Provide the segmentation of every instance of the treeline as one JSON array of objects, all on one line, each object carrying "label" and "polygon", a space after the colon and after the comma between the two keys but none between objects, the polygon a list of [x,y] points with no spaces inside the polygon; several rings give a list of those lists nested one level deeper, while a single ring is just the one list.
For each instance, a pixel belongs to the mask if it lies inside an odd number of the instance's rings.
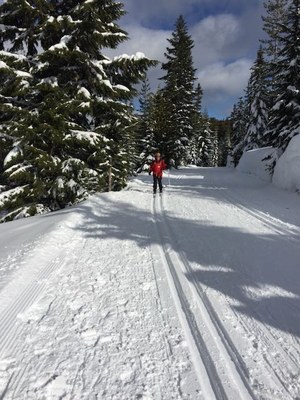
[{"label": "treeline", "polygon": [[124,13],[122,4],[113,0],[93,1],[76,0],[60,1],[7,0],[0,7],[0,218],[4,221],[58,209],[82,200],[90,193],[108,189],[108,173],[112,176],[112,188],[117,190],[125,186],[128,175],[135,171],[137,158],[136,141],[136,117],[131,103],[136,93],[134,87],[143,79],[148,68],[157,64],[140,54],[133,56],[123,56],[110,59],[104,55],[105,48],[115,48],[122,42],[128,39],[128,34],[116,23]]},{"label": "treeline", "polygon": [[300,0],[269,0],[264,3],[266,12],[263,18],[266,37],[262,42],[257,54],[257,58],[251,70],[251,76],[244,97],[240,98],[232,113],[233,131],[233,149],[232,154],[235,165],[245,151],[266,146],[274,146],[274,153],[269,162],[271,171],[273,170],[277,160],[286,149],[290,140],[300,132]]},{"label": "treeline", "polygon": [[140,120],[138,126],[140,156],[139,161],[139,170],[146,168],[154,153],[158,149],[162,152],[167,162],[171,159],[175,162],[175,167],[190,164],[207,167],[222,166],[226,165],[227,156],[230,148],[231,124],[228,120],[219,122],[210,118],[202,109],[202,102],[203,92],[201,86],[196,77],[196,69],[194,68],[192,52],[194,45],[193,38],[189,35],[187,26],[182,16],[177,21],[165,54],[166,62],[162,64],[161,88],[155,93],[150,92],[149,80],[145,80],[140,93]]},{"label": "treeline", "polygon": [[[0,7],[0,222],[60,209],[83,200],[91,193],[109,190],[119,190],[125,186],[128,177],[144,167],[157,148],[163,153],[167,161],[173,158],[176,166],[191,164],[202,166],[225,165],[230,142],[230,123],[212,120],[202,109],[202,89],[196,77],[192,54],[194,44],[183,18],[178,19],[166,52],[166,61],[162,66],[161,88],[154,94],[150,93],[149,85],[146,79],[148,68],[157,65],[157,61],[149,60],[141,52],[134,56],[122,56],[111,59],[105,55],[105,48],[116,49],[120,43],[129,39],[127,34],[117,23],[125,13],[122,4],[113,0],[93,1],[78,0],[60,1],[7,0]],[[142,80],[141,107],[138,116],[133,106],[133,100],[138,94],[135,88]]]}]

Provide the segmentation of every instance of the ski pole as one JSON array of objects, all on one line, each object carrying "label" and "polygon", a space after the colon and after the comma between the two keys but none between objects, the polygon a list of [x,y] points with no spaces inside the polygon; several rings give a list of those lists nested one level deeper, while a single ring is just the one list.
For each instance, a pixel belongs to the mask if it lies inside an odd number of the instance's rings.
[{"label": "ski pole", "polygon": [[170,169],[168,169],[168,185],[170,188]]}]

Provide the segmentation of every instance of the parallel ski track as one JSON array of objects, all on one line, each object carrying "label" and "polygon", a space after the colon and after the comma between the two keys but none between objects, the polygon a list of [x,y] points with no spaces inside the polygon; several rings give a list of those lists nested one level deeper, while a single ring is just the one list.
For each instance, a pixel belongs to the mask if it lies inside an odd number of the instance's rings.
[{"label": "parallel ski track", "polygon": [[229,204],[239,209],[258,221],[277,235],[281,236],[283,240],[299,245],[300,239],[299,235],[300,233],[300,228],[297,229],[297,227],[293,228],[288,224],[265,213],[258,210],[253,211],[247,207],[244,201],[227,192],[222,195],[226,198]]},{"label": "parallel ski track", "polygon": [[[217,400],[229,400],[226,390],[218,373],[216,364],[203,338],[200,330],[198,324],[194,309],[186,296],[176,270],[176,266],[167,245],[162,228],[164,225],[166,235],[173,246],[176,244],[177,252],[177,259],[180,266],[181,270],[188,273],[193,271],[183,252],[180,250],[175,236],[164,212],[163,197],[159,197],[159,210],[157,210],[155,199],[153,201],[153,210],[158,232],[162,241],[163,253],[168,267],[171,273],[172,277],[180,303],[186,319],[192,336],[202,361],[205,367],[212,389]],[[240,380],[239,385],[235,386],[240,395],[240,400],[245,398],[255,400],[256,396],[251,387],[247,368],[242,359],[206,295],[200,286],[193,282],[193,285],[196,291],[197,296],[195,296],[199,310],[204,308],[209,317],[209,322],[218,333],[217,339],[210,336],[214,340],[217,348],[221,346],[223,354],[226,354],[228,359],[232,361]],[[232,370],[232,365],[228,365],[228,371]],[[207,326],[209,332],[211,327]]]},{"label": "parallel ski track", "polygon": [[17,322],[17,316],[26,310],[30,306],[34,303],[38,296],[43,292],[46,282],[40,283],[41,279],[46,280],[51,274],[59,264],[60,258],[58,257],[53,261],[52,261],[46,265],[38,275],[21,293],[17,298],[0,316],[1,323],[0,332],[0,356],[3,356],[7,349],[10,349],[10,346],[20,334],[17,328],[15,331],[15,326]]},{"label": "parallel ski track", "polygon": [[[295,232],[295,229],[289,227],[288,225],[281,221],[258,211],[257,213],[249,209],[243,204],[241,200],[235,197],[230,194],[226,193],[224,196],[227,200],[229,204],[235,207],[246,214],[255,219],[277,235],[280,235],[283,240],[294,246],[299,246],[300,238],[300,228],[299,233]],[[272,340],[274,347],[283,352],[295,363],[293,355],[288,354],[286,350],[279,346],[278,341],[278,337],[275,337],[273,333],[266,327],[264,328],[268,336],[272,336]],[[259,317],[259,314],[253,307],[252,312]],[[295,340],[298,347],[299,341],[296,337]],[[297,309],[298,313],[300,310]]]},{"label": "parallel ski track", "polygon": [[[244,213],[248,215],[256,220],[275,234],[280,236],[283,240],[295,246],[299,246],[299,235],[297,227],[294,228],[280,220],[259,211],[257,213],[246,207],[242,200],[224,191],[222,195],[229,204]],[[266,326],[259,325],[255,324],[256,328],[260,336],[268,346],[274,349],[291,365],[293,365],[294,371],[298,369],[299,355],[298,349],[294,346],[294,351],[296,352],[296,356],[290,351],[279,344],[279,338]],[[284,375],[284,368],[274,360],[275,364],[277,365],[276,369],[265,356],[265,359],[270,368],[270,370],[280,386],[284,387],[287,393],[292,395],[280,376],[278,375],[278,371],[282,371]],[[208,308],[212,311],[212,315],[216,313],[206,294],[203,290],[198,282],[194,282],[198,292],[203,293],[204,298],[204,302],[207,302]],[[240,315],[239,318],[243,325],[245,332],[250,332],[246,321],[242,321]],[[260,314],[253,307],[252,311],[259,321]],[[187,262],[186,269],[193,273],[193,271]],[[178,250],[180,247],[176,240],[176,235],[173,234]],[[186,258],[181,250],[181,255],[184,261]],[[294,338],[298,348],[299,340]],[[212,186],[218,187],[216,184],[212,183]],[[223,326],[220,320],[220,327]],[[292,370],[289,374],[293,375]],[[173,229],[169,226],[171,230]]]},{"label": "parallel ski track", "polygon": [[[230,204],[259,222],[277,235],[280,235],[281,239],[289,243],[288,245],[299,246],[300,239],[297,227],[291,229],[290,224],[287,224],[282,221],[260,211],[253,211],[246,207],[244,201],[226,192],[224,196]],[[282,358],[288,360],[295,370],[299,370],[299,365],[300,355],[298,349],[299,343],[299,339],[295,337],[294,338],[296,344],[293,348],[296,355],[292,353],[290,348],[288,349],[279,344],[279,337],[266,325],[259,325],[255,324],[256,328],[264,342],[281,354]],[[266,361],[278,382],[290,393],[290,392],[286,385],[278,374],[278,371],[284,371],[282,366],[277,361],[273,361],[277,364],[277,370],[275,370],[274,365],[270,365],[270,361],[265,357]],[[251,311],[257,318],[259,320],[261,316],[259,312],[253,307]],[[244,329],[246,332],[250,332],[247,323],[243,320]],[[293,376],[293,371],[289,373]]]},{"label": "parallel ski track", "polygon": [[[231,339],[218,315],[210,301],[206,293],[199,282],[193,281],[195,287],[199,296],[203,302],[209,314],[217,329],[219,334],[222,338],[228,352],[231,356],[239,370],[244,381],[247,387],[251,387],[249,383],[250,379],[247,368],[237,349]],[[287,361],[287,364],[293,365],[294,371],[299,369],[297,359],[279,344],[277,337],[265,326],[254,323],[256,331],[269,348],[274,349]],[[270,362],[266,357],[264,357],[274,378],[278,383],[279,387],[284,387],[287,393],[293,398],[292,394],[283,380],[277,372],[282,371],[283,375],[288,371],[284,370],[283,366],[279,364],[277,360],[274,361],[276,368]],[[186,258],[185,254],[182,251],[166,215],[164,209],[163,200],[162,202],[162,206],[164,218],[164,223],[166,223],[172,235],[174,242],[184,264],[186,270],[192,275],[193,270]],[[250,332],[247,322],[243,320],[242,316],[235,314],[241,323],[245,332]],[[255,314],[259,320],[259,315],[256,310],[253,310],[254,316]],[[294,372],[290,370],[288,374],[293,375]]]},{"label": "parallel ski track", "polygon": [[[44,293],[47,283],[47,281],[57,268],[64,264],[63,255],[65,249],[64,245],[57,256],[52,260],[47,263],[45,267],[41,269],[37,275],[33,277],[31,282],[27,285],[13,303],[8,306],[0,315],[1,326],[0,327],[0,357],[4,357],[8,356],[12,357],[23,354],[23,351],[27,343],[24,341],[22,346],[18,347],[19,343],[18,339],[25,335],[27,328],[26,324],[19,323],[18,319],[18,315],[22,313],[37,301],[37,299]],[[3,400],[10,387],[14,387],[14,392],[18,387],[24,376],[28,367],[28,366],[23,369],[18,369],[13,372],[5,389],[0,395],[0,400]]]},{"label": "parallel ski track", "polygon": [[[17,398],[19,392],[20,394],[20,389],[27,371],[33,366],[28,363],[24,368],[19,370],[14,378],[13,383],[12,394],[12,398]],[[35,372],[36,376],[40,376],[45,369],[45,366],[47,362],[47,357],[44,357],[42,362],[36,365],[35,366]],[[77,250],[72,253],[74,257],[76,254],[81,254],[86,246],[87,240],[85,239],[79,244],[75,246]],[[59,303],[55,304],[57,308],[63,309],[63,300],[61,299]],[[75,268],[80,261],[80,256],[79,256],[73,268]],[[58,323],[55,323],[55,331],[57,331]],[[51,305],[54,301],[57,302],[55,297],[50,304]],[[59,259],[61,260],[60,264],[62,264],[62,258]],[[41,291],[40,295],[44,294]],[[71,276],[71,272],[70,274],[67,276]],[[0,400],[2,400],[1,398],[0,396]],[[22,352],[23,354],[23,349]]]},{"label": "parallel ski track", "polygon": [[[6,355],[15,356],[17,353],[21,355],[26,344],[23,344],[22,348],[17,348],[18,338],[22,337],[26,330],[26,324],[18,324],[17,316],[31,306],[43,292],[46,285],[45,280],[43,284],[38,283],[41,278],[45,279],[50,276],[58,265],[59,257],[58,257],[46,265],[39,274],[21,293],[18,297],[5,311],[0,317],[1,322],[0,335],[0,356],[2,357]],[[3,400],[9,388],[13,386],[16,388],[26,371],[26,367],[25,370],[20,369],[13,372],[6,388],[2,394],[0,392],[0,400]]]}]

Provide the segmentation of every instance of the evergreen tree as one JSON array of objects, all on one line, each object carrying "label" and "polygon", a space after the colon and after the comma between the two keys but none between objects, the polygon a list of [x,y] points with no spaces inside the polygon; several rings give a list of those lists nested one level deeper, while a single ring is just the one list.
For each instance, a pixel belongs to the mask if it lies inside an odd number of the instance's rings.
[{"label": "evergreen tree", "polygon": [[197,84],[195,92],[195,107],[192,126],[193,126],[193,134],[192,138],[189,142],[188,151],[188,158],[187,160],[189,164],[196,165],[201,165],[201,152],[199,146],[199,139],[202,135],[203,128],[202,105],[203,91],[200,84]]},{"label": "evergreen tree", "polygon": [[153,96],[151,100],[150,123],[153,128],[153,137],[155,145],[157,145],[157,149],[163,154],[164,158],[168,161],[172,158],[172,150],[171,152],[172,144],[168,135],[169,131],[171,131],[170,126],[170,120],[173,110],[173,105],[167,101],[163,91],[160,88]]},{"label": "evergreen tree", "polygon": [[212,130],[212,141],[213,149],[212,156],[211,167],[218,167],[219,163],[219,144],[218,135],[216,131]]},{"label": "evergreen tree", "polygon": [[247,128],[243,146],[245,151],[246,151],[263,146],[263,137],[266,131],[268,123],[269,105],[270,100],[269,97],[269,81],[267,75],[267,71],[262,48],[260,48],[257,54],[257,58],[251,70],[251,74],[247,91],[247,105],[246,110],[249,112]]},{"label": "evergreen tree", "polygon": [[212,123],[207,114],[205,112],[199,124],[199,128],[193,138],[191,149],[191,153],[193,157],[192,162],[195,165],[202,167],[210,167],[218,165],[218,143],[216,130],[213,128]]},{"label": "evergreen tree", "polygon": [[281,31],[278,38],[280,48],[278,58],[276,65],[277,69],[277,79],[278,95],[276,99],[276,103],[272,109],[270,127],[265,136],[267,143],[283,151],[285,150],[291,138],[300,132],[300,0],[292,0],[289,5],[286,17],[286,23],[281,25]]},{"label": "evergreen tree", "polygon": [[166,133],[167,141],[167,152],[169,157],[174,159],[176,164],[187,163],[189,158],[189,145],[194,133],[195,93],[194,85],[195,81],[195,70],[193,66],[192,50],[195,45],[189,33],[184,19],[181,15],[176,22],[176,26],[171,38],[168,41],[170,45],[167,49],[166,56],[167,62],[162,65],[162,69],[166,71],[166,75],[161,79],[166,83],[163,92],[166,102],[168,102],[170,111],[166,116],[168,124]]},{"label": "evergreen tree", "polygon": [[229,157],[231,146],[230,134],[228,131],[219,136],[218,134],[218,166],[221,167],[226,167],[227,165],[228,155]]},{"label": "evergreen tree", "polygon": [[24,101],[24,94],[31,78],[30,73],[24,72],[28,67],[26,57],[21,57],[2,50],[0,53],[0,183],[5,181],[5,176],[3,175],[5,164],[9,158],[5,158],[14,148],[17,152],[18,147],[17,142],[13,136],[14,132],[14,128],[22,118],[24,113],[23,107]]},{"label": "evergreen tree", "polygon": [[[147,68],[155,64],[141,55],[115,57],[112,61],[104,55],[103,50],[108,47],[115,48],[123,41],[127,39],[127,34],[115,23],[124,13],[122,4],[110,0],[90,2],[64,1],[55,0],[34,2],[10,0],[0,7],[0,23],[6,27],[0,34],[2,43],[8,39],[12,45],[8,52],[23,51],[30,60],[32,79],[26,93],[25,113],[19,124],[8,132],[14,137],[20,150],[5,166],[5,175],[9,185],[8,189],[14,189],[13,195],[7,196],[2,208],[12,212],[6,218],[12,218],[18,214],[35,213],[43,208],[56,209],[83,199],[91,191],[103,190],[107,185],[107,174],[111,170],[115,190],[123,187],[128,174],[132,171],[134,163],[133,157],[136,146],[135,127],[136,122],[130,101],[135,93],[134,85],[142,79]],[[15,16],[15,8],[22,9],[25,3],[34,11],[17,13],[18,17],[10,21],[7,16]],[[41,45],[41,52],[37,53],[37,43]]]},{"label": "evergreen tree", "polygon": [[282,27],[286,24],[287,8],[289,0],[267,0],[264,4],[266,14],[262,17],[264,24],[263,30],[267,33],[267,38],[261,41],[263,45],[264,49],[263,49],[266,56],[265,63],[266,61],[266,71],[269,81],[269,103],[272,108],[274,106],[278,92],[278,87],[277,83],[278,73],[277,63],[282,45],[280,38],[283,32]]},{"label": "evergreen tree", "polygon": [[198,116],[203,114],[201,114],[202,110],[202,106],[203,90],[199,82],[196,86],[195,93],[194,102],[195,100],[195,107],[196,115]]},{"label": "evergreen tree", "polygon": [[38,50],[38,30],[37,26],[42,23],[43,17],[42,12],[35,6],[24,0],[16,1],[9,0],[0,5],[0,79],[1,83],[0,94],[0,146],[1,144],[0,166],[1,182],[5,184],[5,193],[3,193],[0,208],[7,208],[7,202],[12,208],[17,207],[23,202],[17,199],[20,196],[27,197],[29,190],[28,185],[24,184],[18,185],[10,181],[9,176],[24,175],[29,169],[29,165],[21,160],[23,150],[20,135],[20,125],[22,125],[28,116],[28,107],[26,100],[29,85],[32,79],[30,72],[30,68],[33,63]]},{"label": "evergreen tree", "polygon": [[140,144],[139,147],[139,152],[138,171],[142,171],[144,169],[148,167],[158,146],[155,139],[154,134],[155,136],[154,130],[155,132],[153,121],[153,95],[150,90],[149,80],[146,77],[141,88],[139,101],[140,105],[140,116],[138,124],[138,136]]},{"label": "evergreen tree", "polygon": [[233,159],[233,162],[236,167],[243,153],[243,149],[244,145],[249,113],[247,107],[246,102],[244,98],[240,98],[237,104],[234,105],[233,110],[231,115],[232,127],[232,148],[231,155]]},{"label": "evergreen tree", "polygon": [[146,116],[149,112],[151,99],[152,94],[151,92],[149,79],[147,77],[143,80],[140,92],[139,102],[140,106],[140,112],[142,116]]},{"label": "evergreen tree", "polygon": [[201,166],[206,167],[214,167],[218,165],[218,146],[217,135],[215,131],[213,130],[211,122],[207,115],[204,115],[203,126],[202,136],[200,141],[201,147]]},{"label": "evergreen tree", "polygon": [[218,143],[217,148],[218,146],[218,166],[223,167],[227,165],[228,156],[231,148],[231,143],[232,125],[231,121],[229,119],[220,121],[212,119],[212,127],[217,133]]},{"label": "evergreen tree", "polygon": [[267,0],[264,4],[266,15],[262,17],[264,24],[263,30],[268,34],[268,38],[261,41],[264,45],[264,50],[266,54],[271,61],[275,61],[278,59],[281,46],[280,38],[282,31],[282,24],[286,24],[286,14],[288,2],[290,0]]}]

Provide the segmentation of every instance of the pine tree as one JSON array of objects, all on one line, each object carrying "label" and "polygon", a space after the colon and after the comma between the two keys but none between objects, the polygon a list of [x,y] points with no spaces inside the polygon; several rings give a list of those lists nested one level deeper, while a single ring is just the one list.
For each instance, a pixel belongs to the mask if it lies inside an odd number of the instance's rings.
[{"label": "pine tree", "polygon": [[26,57],[21,57],[2,50],[0,53],[0,184],[5,182],[5,176],[3,175],[5,164],[8,160],[7,156],[14,148],[17,152],[18,147],[17,142],[13,136],[14,132],[14,128],[22,117],[24,113],[23,107],[24,101],[24,94],[29,83],[31,77],[28,72],[24,72],[28,67]]},{"label": "pine tree", "polygon": [[161,79],[166,83],[163,92],[165,99],[170,105],[170,112],[166,116],[168,123],[166,134],[167,140],[167,148],[168,156],[174,159],[176,164],[187,163],[189,158],[188,149],[194,132],[195,94],[194,84],[196,79],[193,64],[192,50],[195,45],[189,33],[184,19],[181,15],[176,22],[176,26],[171,38],[168,41],[170,45],[167,49],[166,56],[167,62],[162,65],[162,69],[166,71],[166,75]]},{"label": "pine tree", "polygon": [[257,54],[257,58],[251,70],[251,74],[247,91],[247,104],[246,108],[249,113],[245,139],[244,138],[243,151],[246,151],[263,146],[263,137],[267,129],[268,123],[268,118],[270,105],[269,92],[269,82],[267,74],[266,64],[264,58],[263,50],[261,47]]},{"label": "pine tree", "polygon": [[218,166],[219,158],[219,152],[218,143],[219,145],[218,139],[217,132],[213,130],[213,129],[210,122],[209,128],[210,130],[210,145],[208,149],[209,158],[208,159],[208,167],[216,167]]},{"label": "pine tree", "polygon": [[243,149],[245,140],[246,131],[248,123],[249,110],[248,110],[246,102],[244,98],[240,98],[237,104],[234,105],[233,110],[231,114],[232,128],[232,147],[231,156],[233,160],[234,165],[237,165],[243,153]]},{"label": "pine tree", "polygon": [[201,137],[203,129],[202,103],[203,91],[200,84],[197,84],[195,91],[195,108],[193,116],[193,124],[192,122],[193,130],[193,134],[192,138],[189,142],[187,160],[189,164],[196,165],[201,165],[201,150],[199,154],[199,137]]},{"label": "pine tree", "polygon": [[203,90],[200,83],[199,82],[196,86],[194,99],[195,105],[195,111],[197,116],[202,115],[201,113],[202,111],[202,106]]},{"label": "pine tree", "polygon": [[[34,27],[31,26],[32,18],[38,18],[36,10],[29,5],[26,1],[21,1],[15,4],[14,14],[10,12],[11,3],[9,1],[1,5],[0,12],[0,19],[1,23],[0,34],[0,144],[0,174],[2,174],[4,165],[3,165],[5,157],[13,147],[14,140],[11,134],[13,130],[8,128],[20,119],[23,103],[21,99],[21,93],[28,84],[28,79],[30,78],[29,69],[29,58],[24,55],[18,54],[18,50],[24,50],[25,45],[29,56],[37,52],[32,42]],[[13,21],[19,18],[23,18],[24,22],[24,26],[31,29],[31,34],[29,35],[14,26]],[[10,41],[15,36],[19,36],[12,47]],[[5,50],[11,45],[10,51]],[[0,179],[4,179],[3,174]]]},{"label": "pine tree", "polygon": [[[134,85],[142,79],[148,67],[155,64],[140,54],[131,57],[127,56],[115,57],[112,61],[104,55],[103,50],[108,47],[115,48],[123,41],[127,39],[127,34],[115,23],[124,13],[122,4],[109,0],[98,2],[80,2],[73,0],[62,2],[57,0],[49,2],[45,1],[33,2],[18,1],[18,5],[28,4],[35,12],[21,13],[16,20],[10,21],[11,31],[8,38],[6,29],[1,41],[9,39],[12,44],[10,52],[25,49],[30,57],[32,79],[26,93],[26,113],[13,132],[21,151],[5,167],[5,174],[9,183],[9,188],[14,188],[14,196],[8,196],[2,207],[12,212],[8,218],[13,218],[17,214],[35,213],[44,208],[51,209],[62,208],[67,204],[79,201],[92,191],[103,190],[107,185],[107,175],[110,170],[113,177],[113,188],[118,189],[124,186],[128,175],[133,170],[136,144],[135,127],[136,121],[130,101],[135,93]],[[8,25],[6,16],[15,14],[16,1],[8,1],[0,10],[0,24]],[[28,38],[27,42],[20,42],[18,31],[24,32],[21,37]],[[37,54],[37,43],[41,44],[41,51]]]},{"label": "pine tree", "polygon": [[[27,184],[15,184],[8,178],[11,176],[24,175],[28,173],[29,165],[21,159],[23,154],[22,141],[19,134],[21,130],[20,127],[28,117],[28,106],[26,100],[28,89],[32,79],[30,72],[30,68],[33,63],[38,50],[38,30],[37,26],[43,22],[43,15],[37,7],[24,0],[14,1],[9,0],[0,5],[0,73],[1,78],[0,99],[0,144],[2,148],[0,162],[0,166],[1,182],[5,184],[4,192],[1,196],[0,208],[18,208],[22,203],[21,197],[25,199],[29,193],[29,188]],[[25,126],[24,129],[29,128]]]},{"label": "pine tree", "polygon": [[197,130],[197,134],[194,135],[192,143],[191,152],[193,159],[193,164],[202,167],[212,167],[218,165],[218,144],[217,133],[213,126],[211,120],[205,111],[204,114],[199,122],[199,127]]},{"label": "pine tree", "polygon": [[152,127],[153,131],[153,137],[155,145],[157,145],[157,149],[162,153],[167,162],[171,159],[173,155],[172,150],[172,144],[170,141],[170,137],[168,137],[168,132],[171,131],[170,124],[170,120],[173,110],[173,105],[167,101],[163,91],[160,88],[153,96],[151,100],[150,119],[150,123]]},{"label": "pine tree", "polygon": [[300,132],[300,0],[292,0],[289,5],[286,17],[286,23],[280,26],[281,30],[278,39],[280,49],[276,65],[277,69],[277,81],[278,95],[271,114],[270,128],[266,133],[265,137],[267,142],[280,150],[281,152],[285,150],[291,138]]},{"label": "pine tree", "polygon": [[[300,15],[299,0],[269,0],[264,3],[266,14],[263,18],[265,31],[268,35],[267,39],[262,40],[264,47],[259,50],[256,62],[254,64],[244,99],[240,99],[238,103],[234,108],[231,118],[233,123],[232,154],[236,166],[243,151],[264,145],[270,145],[283,151],[292,137],[299,132],[300,101],[299,94],[299,54],[300,29],[299,25]],[[274,166],[276,161],[272,155],[271,170]]]},{"label": "pine tree", "polygon": [[153,95],[150,90],[149,80],[145,79],[141,88],[139,100],[140,106],[140,116],[138,124],[139,151],[138,172],[148,168],[149,164],[151,161],[155,152],[158,147],[154,136],[153,115]]},{"label": "pine tree", "polygon": [[262,17],[264,24],[263,30],[268,34],[268,38],[261,41],[264,45],[264,50],[266,54],[271,61],[276,61],[278,58],[281,46],[280,38],[282,31],[282,24],[286,24],[286,14],[288,2],[290,0],[267,0],[264,4],[266,15]]},{"label": "pine tree", "polygon": [[203,126],[202,137],[200,141],[201,145],[201,166],[206,167],[214,167],[218,165],[218,146],[217,135],[212,126],[211,122],[208,116],[204,114]]},{"label": "pine tree", "polygon": [[212,120],[212,125],[213,129],[217,132],[218,144],[218,166],[220,167],[224,167],[227,165],[228,157],[231,147],[231,143],[232,125],[231,121],[228,119],[220,121],[218,120]]},{"label": "pine tree", "polygon": [[280,38],[282,34],[282,27],[286,24],[287,8],[289,0],[267,0],[264,4],[266,15],[262,17],[264,24],[263,30],[267,33],[267,38],[261,41],[263,45],[264,54],[266,55],[266,71],[269,81],[269,102],[271,107],[274,106],[278,92],[277,82],[278,72],[277,63],[282,45]]},{"label": "pine tree", "polygon": [[146,116],[149,112],[150,105],[152,93],[151,92],[150,83],[148,77],[147,77],[143,80],[140,92],[139,102],[140,106],[140,112],[142,116]]}]

